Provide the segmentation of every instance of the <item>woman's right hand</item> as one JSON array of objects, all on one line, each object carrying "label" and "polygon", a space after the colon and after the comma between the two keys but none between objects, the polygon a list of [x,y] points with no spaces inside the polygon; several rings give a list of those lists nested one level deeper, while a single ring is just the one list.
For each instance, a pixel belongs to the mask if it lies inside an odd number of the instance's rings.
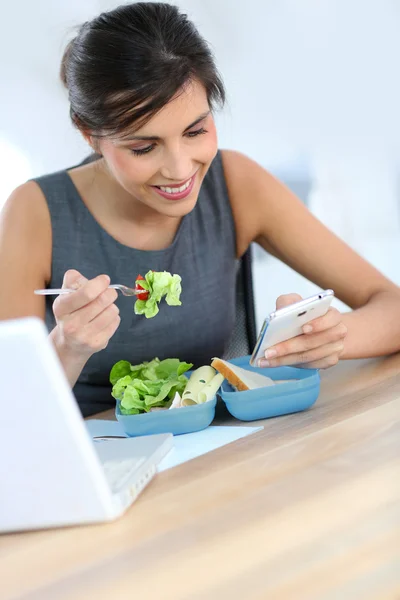
[{"label": "woman's right hand", "polygon": [[75,270],[70,270],[65,273],[62,288],[75,288],[75,292],[58,296],[53,305],[53,311],[57,324],[51,335],[62,362],[74,360],[85,363],[91,355],[106,348],[110,339],[114,334],[120,323],[119,309],[115,304],[118,295],[116,290],[108,288],[111,279],[106,275],[100,275],[91,280],[87,280],[82,274]]}]

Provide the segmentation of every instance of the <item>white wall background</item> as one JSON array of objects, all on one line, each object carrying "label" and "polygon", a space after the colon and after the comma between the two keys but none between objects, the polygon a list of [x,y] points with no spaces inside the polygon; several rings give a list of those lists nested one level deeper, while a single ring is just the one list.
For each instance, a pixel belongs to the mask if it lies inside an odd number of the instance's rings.
[{"label": "white wall background", "polygon": [[[243,151],[279,175],[300,193],[312,185],[308,201],[313,212],[360,252],[400,284],[399,249],[399,197],[398,180],[400,149],[400,86],[398,82],[398,58],[400,54],[400,0],[262,0],[183,0],[175,2],[188,12],[213,48],[228,90],[228,107],[218,118],[221,145]],[[20,0],[19,4],[5,1],[2,7],[0,46],[0,206],[14,187],[31,176],[73,165],[87,153],[87,147],[69,121],[67,100],[58,78],[58,68],[63,49],[75,26],[103,10],[111,9],[121,3],[109,0],[70,0],[66,2]],[[311,292],[315,287],[270,257],[263,259],[257,252],[256,283],[259,319],[273,304],[276,296],[287,291]]]}]

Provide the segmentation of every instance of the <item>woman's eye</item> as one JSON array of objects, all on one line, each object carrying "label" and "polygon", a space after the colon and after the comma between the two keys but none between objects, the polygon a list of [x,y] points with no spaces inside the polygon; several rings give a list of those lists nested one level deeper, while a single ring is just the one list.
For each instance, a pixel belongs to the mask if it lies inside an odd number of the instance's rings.
[{"label": "woman's eye", "polygon": [[154,149],[155,145],[154,144],[145,148],[137,149],[131,149],[131,151],[133,154],[138,156],[146,154],[150,152]]},{"label": "woman's eye", "polygon": [[[147,154],[153,150],[155,149],[153,148],[157,145],[153,144],[144,148],[136,149],[130,149],[130,150],[134,155],[139,156]],[[191,138],[207,133],[207,129],[201,128],[200,129],[189,132],[185,134],[186,136]]]},{"label": "woman's eye", "polygon": [[203,128],[200,128],[200,129],[190,132],[187,133],[187,136],[190,137],[195,137],[199,135],[201,135],[207,133],[207,130]]}]

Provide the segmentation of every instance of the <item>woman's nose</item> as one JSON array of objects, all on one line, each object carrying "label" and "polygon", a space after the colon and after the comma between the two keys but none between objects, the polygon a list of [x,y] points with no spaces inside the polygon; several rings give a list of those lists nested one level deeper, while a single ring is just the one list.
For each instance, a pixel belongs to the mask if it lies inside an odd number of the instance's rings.
[{"label": "woman's nose", "polygon": [[193,163],[190,157],[183,151],[177,150],[173,152],[169,152],[165,157],[164,163],[161,172],[162,176],[171,181],[171,183],[180,183],[185,181],[193,175]]}]

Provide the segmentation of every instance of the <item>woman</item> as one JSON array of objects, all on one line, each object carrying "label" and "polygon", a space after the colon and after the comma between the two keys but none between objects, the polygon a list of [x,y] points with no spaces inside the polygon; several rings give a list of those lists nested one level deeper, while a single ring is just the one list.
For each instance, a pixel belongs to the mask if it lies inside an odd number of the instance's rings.
[{"label": "woman", "polygon": [[[0,319],[34,314],[46,319],[52,339],[84,415],[112,406],[108,378],[111,365],[122,358],[138,363],[155,357],[179,357],[197,365],[209,363],[211,356],[222,355],[233,329],[235,314],[235,281],[237,262],[253,241],[323,288],[330,288],[355,311],[342,315],[334,309],[312,323],[312,330],[275,347],[264,360],[264,366],[299,364],[307,368],[328,368],[343,358],[375,356],[395,352],[400,348],[400,297],[398,288],[341,242],[309,213],[302,203],[258,164],[238,152],[219,151],[212,110],[224,101],[224,89],[208,47],[188,19],[170,4],[139,3],[118,8],[84,24],[65,52],[61,69],[62,79],[69,92],[72,119],[100,160],[24,183],[10,196],[2,215],[0,239]],[[132,286],[139,272],[144,275],[149,269],[179,273],[183,280],[182,308],[162,306],[158,316],[150,320],[133,315],[133,302],[107,287],[111,281]],[[54,301],[33,295],[34,288],[62,286],[78,290]],[[277,307],[292,303],[300,297],[294,294],[278,298]]]}]

